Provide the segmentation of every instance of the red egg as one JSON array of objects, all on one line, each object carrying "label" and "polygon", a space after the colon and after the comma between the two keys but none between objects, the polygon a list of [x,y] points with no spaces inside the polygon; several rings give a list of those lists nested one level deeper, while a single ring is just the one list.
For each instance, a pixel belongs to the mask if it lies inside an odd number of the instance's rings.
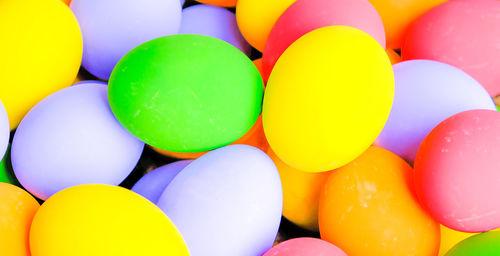
[{"label": "red egg", "polygon": [[415,162],[415,180],[417,193],[422,202],[434,218],[442,224],[455,230],[466,232],[480,232],[492,230],[500,226],[500,112],[489,110],[471,110],[454,115],[447,119],[434,128],[425,139],[419,149]]},{"label": "red egg", "polygon": [[334,245],[322,240],[315,238],[303,237],[305,238],[297,238],[285,241],[272,248],[262,256],[347,256],[345,253]]}]

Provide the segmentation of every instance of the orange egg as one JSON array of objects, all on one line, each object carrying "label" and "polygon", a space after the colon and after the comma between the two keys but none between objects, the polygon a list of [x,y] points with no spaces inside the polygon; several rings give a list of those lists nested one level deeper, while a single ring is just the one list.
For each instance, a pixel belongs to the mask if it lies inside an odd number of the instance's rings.
[{"label": "orange egg", "polygon": [[401,62],[402,61],[401,57],[398,53],[391,49],[386,49],[386,52],[390,60],[392,65],[394,65]]},{"label": "orange egg", "polygon": [[283,216],[293,223],[303,228],[313,231],[318,231],[318,211],[320,194],[324,184],[331,172],[320,172],[322,173],[305,172],[294,168],[282,162],[270,148],[268,154],[274,162],[279,172],[282,181],[283,197]]},{"label": "orange egg", "polygon": [[394,49],[400,49],[404,35],[409,26],[419,17],[430,9],[448,0],[369,0],[379,13],[383,21],[386,33],[387,47]]},{"label": "orange egg", "polygon": [[198,2],[206,4],[219,6],[224,7],[232,7],[236,6],[237,0],[197,0]]},{"label": "orange egg", "polygon": [[38,202],[28,193],[19,187],[9,184],[0,182],[0,255],[11,256],[30,256],[29,243],[29,232],[32,220],[39,207]]},{"label": "orange egg", "polygon": [[439,225],[423,209],[417,201],[413,186],[412,168],[398,156],[384,149],[372,146],[368,150],[355,160],[347,165],[333,171],[325,185],[320,198],[319,217],[319,223],[321,238],[336,245],[350,256],[364,256],[368,255],[389,256],[411,255],[416,256],[434,256],[438,254],[440,234]]},{"label": "orange egg", "polygon": [[[243,144],[253,146],[260,149],[265,152],[266,152],[269,146],[265,137],[262,124],[262,118],[260,115],[255,123],[249,131],[239,139],[231,144]],[[199,157],[203,155],[208,152],[186,153],[182,153],[163,150],[158,148],[152,147],[155,151],[165,156],[180,159],[194,159]]]}]

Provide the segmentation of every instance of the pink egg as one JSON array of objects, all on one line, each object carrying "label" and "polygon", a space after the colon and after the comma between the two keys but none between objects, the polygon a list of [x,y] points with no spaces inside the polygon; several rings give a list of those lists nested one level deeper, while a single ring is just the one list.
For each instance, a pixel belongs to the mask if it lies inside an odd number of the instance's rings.
[{"label": "pink egg", "polygon": [[432,59],[453,65],[463,70],[480,82],[492,97],[500,94],[500,50],[500,0],[454,0],[442,4],[432,9],[418,19],[414,25],[408,32],[402,48],[402,56],[404,60],[415,59]]},{"label": "pink egg", "polygon": [[315,238],[297,238],[285,241],[272,248],[262,256],[347,256],[342,250],[332,244],[322,240]]},{"label": "pink egg", "polygon": [[500,227],[500,112],[489,110],[471,110],[454,115],[447,119],[434,128],[425,139],[419,149],[415,162],[415,180],[417,193],[422,202],[436,220],[447,227],[464,232],[480,232],[492,230]]},{"label": "pink egg", "polygon": [[273,67],[278,59],[287,48],[294,42],[302,36],[311,31],[326,26],[341,25],[354,27],[364,31],[374,37],[385,49],[385,32],[383,23],[378,13],[371,3],[365,0],[298,0],[287,9],[276,22],[268,38],[263,54],[263,66],[264,80],[267,81]]}]

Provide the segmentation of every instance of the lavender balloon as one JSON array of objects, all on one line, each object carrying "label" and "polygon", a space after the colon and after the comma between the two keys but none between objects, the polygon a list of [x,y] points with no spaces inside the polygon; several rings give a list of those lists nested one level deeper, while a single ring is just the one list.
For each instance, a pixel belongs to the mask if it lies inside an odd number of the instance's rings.
[{"label": "lavender balloon", "polygon": [[182,13],[182,20],[179,32],[181,34],[197,34],[209,36],[225,41],[236,47],[249,56],[251,52],[251,47],[244,38],[238,28],[235,15],[227,9],[220,7],[201,4],[199,5],[195,5],[184,9]]},{"label": "lavender balloon", "polygon": [[181,171],[189,164],[194,160],[182,160],[165,165],[154,170],[150,172],[144,176],[132,187],[132,191],[133,191],[143,196],[152,202],[156,204],[165,189],[180,171]]},{"label": "lavender balloon", "polygon": [[486,109],[495,110],[495,106],[485,89],[475,80],[464,72],[450,65],[428,60],[413,60],[400,63],[393,66],[395,78],[395,94],[393,106],[388,120],[383,130],[377,139],[375,145],[389,150],[410,162],[413,162],[421,142],[432,129],[441,122],[451,116],[464,111],[475,109]]},{"label": "lavender balloon", "polygon": [[70,6],[80,25],[83,37],[83,43],[84,49],[83,53],[82,66],[92,74],[103,79],[108,79],[112,70],[121,57],[137,46],[143,43],[156,38],[177,33],[180,25],[181,17],[181,3],[177,0],[72,0]]},{"label": "lavender balloon", "polygon": [[277,169],[272,160],[263,152],[253,147],[245,145],[230,145],[210,152],[195,160],[181,171],[168,186],[160,198],[158,205],[170,218],[179,230],[186,242],[192,256],[216,255],[221,256],[256,256],[261,255],[271,248],[276,237],[281,217],[283,204],[281,182]]},{"label": "lavender balloon", "polygon": [[143,150],[144,144],[124,129],[114,117],[109,106],[107,98],[107,87],[100,84],[86,84],[70,87],[59,91],[49,96],[36,105],[24,118],[16,131],[13,141],[11,155],[12,163],[15,174],[21,184],[31,193],[44,200],[60,190],[76,185],[93,183],[117,185],[123,181],[130,173],[137,163]]},{"label": "lavender balloon", "polygon": [[3,159],[3,157],[7,149],[9,143],[10,133],[10,127],[7,113],[1,101],[0,102],[0,159]]}]

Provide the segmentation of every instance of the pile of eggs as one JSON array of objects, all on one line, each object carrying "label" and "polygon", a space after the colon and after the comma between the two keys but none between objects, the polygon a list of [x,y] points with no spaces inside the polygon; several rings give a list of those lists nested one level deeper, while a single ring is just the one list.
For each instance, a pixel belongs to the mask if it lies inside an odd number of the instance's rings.
[{"label": "pile of eggs", "polygon": [[131,255],[256,256],[397,256],[428,256],[500,255],[500,115],[494,101],[500,92],[500,0],[234,0],[0,0],[0,256],[126,256]]}]

